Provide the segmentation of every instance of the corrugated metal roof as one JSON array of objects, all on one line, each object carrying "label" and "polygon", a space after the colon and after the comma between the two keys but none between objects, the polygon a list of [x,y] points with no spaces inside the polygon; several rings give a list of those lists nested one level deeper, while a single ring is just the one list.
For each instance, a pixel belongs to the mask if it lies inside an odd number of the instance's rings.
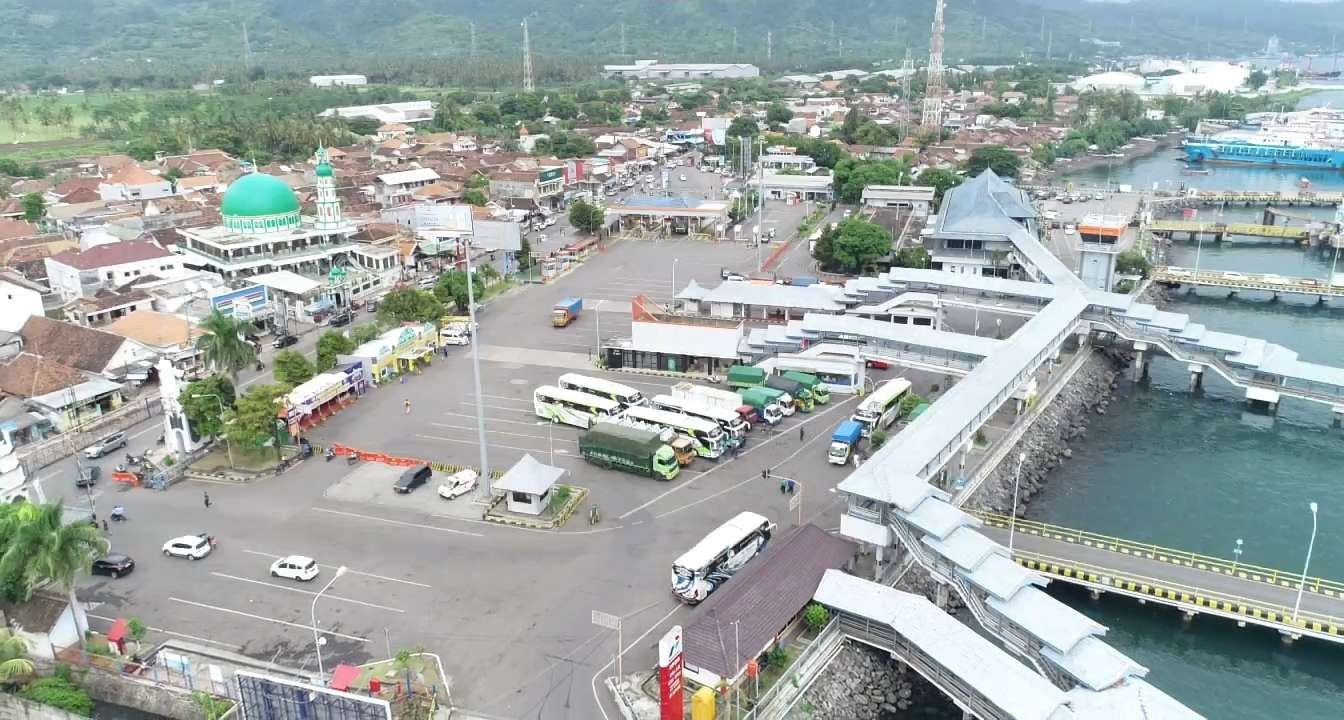
[{"label": "corrugated metal roof", "polygon": [[1098,692],[1079,687],[1068,692],[1069,702],[1079,718],[1104,718],[1108,720],[1196,720],[1203,717],[1144,680],[1130,678],[1120,685]]},{"label": "corrugated metal roof", "polygon": [[1043,587],[1048,583],[1045,577],[1025,569],[1005,556],[992,555],[971,573],[962,573],[974,584],[984,590],[992,596],[1001,599],[1008,599],[1022,589],[1030,585]]},{"label": "corrugated metal roof", "polygon": [[745,282],[723,282],[717,287],[707,291],[702,298],[702,302],[727,303],[828,312],[842,312],[845,306],[840,302],[841,294],[839,288],[824,285],[800,286]]},{"label": "corrugated metal roof", "polygon": [[1084,638],[1093,635],[1104,635],[1106,628],[1041,591],[1035,588],[1024,588],[1005,601],[990,597],[987,601],[989,606],[1026,631],[1057,651],[1067,653]]},{"label": "corrugated metal roof", "polygon": [[1042,655],[1068,673],[1085,686],[1094,690],[1103,690],[1123,681],[1128,677],[1142,678],[1149,672],[1147,668],[1135,662],[1096,637],[1087,637],[1080,640],[1066,655],[1047,647],[1042,649]]}]

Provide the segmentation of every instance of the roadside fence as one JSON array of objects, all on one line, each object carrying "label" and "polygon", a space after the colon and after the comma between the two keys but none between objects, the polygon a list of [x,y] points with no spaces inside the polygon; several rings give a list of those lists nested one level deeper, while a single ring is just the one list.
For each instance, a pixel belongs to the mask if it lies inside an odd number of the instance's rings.
[{"label": "roadside fence", "polygon": [[147,394],[126,403],[116,409],[82,423],[72,430],[41,441],[16,448],[17,455],[30,474],[81,450],[108,433],[126,429],[162,413],[161,398],[156,394]]}]

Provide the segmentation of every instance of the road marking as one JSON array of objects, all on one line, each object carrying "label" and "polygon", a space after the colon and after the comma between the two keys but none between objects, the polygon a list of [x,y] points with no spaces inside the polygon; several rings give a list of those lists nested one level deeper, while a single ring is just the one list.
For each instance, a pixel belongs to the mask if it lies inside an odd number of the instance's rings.
[{"label": "road marking", "polygon": [[[622,655],[642,642],[647,636],[664,623],[682,608],[681,604],[677,603],[672,609],[631,643],[621,650]],[[614,659],[609,661],[594,673],[591,683],[594,698],[604,719],[609,719],[597,690],[596,683],[599,676],[614,664]]]},{"label": "road marking", "polygon": [[[235,651],[241,651],[242,647],[221,642],[207,638],[192,635],[169,630],[162,628],[145,625],[146,629],[152,631],[184,638],[192,640],[211,644]],[[115,619],[86,612],[87,617],[88,617],[112,623],[116,621]]]},{"label": "road marking", "polygon": [[[548,436],[544,434],[540,435],[536,435],[493,430],[487,430],[488,433],[541,440],[548,440]],[[476,432],[476,427],[461,426],[451,425],[443,423],[431,422],[430,424],[434,426],[443,428]],[[555,442],[563,442],[577,445],[577,441],[562,437],[554,439]],[[540,425],[544,427],[545,423],[541,421]]]},{"label": "road marking", "polygon": [[[217,572],[211,572],[214,576],[273,588],[316,597],[317,592],[281,584],[268,582]],[[405,613],[402,609],[335,595],[328,594],[323,597],[331,600],[345,602],[400,613]]]},{"label": "road marking", "polygon": [[[312,631],[314,626],[277,619],[232,609],[169,596],[168,600],[180,603],[263,621],[302,629],[308,631]],[[317,628],[318,632],[325,635],[331,635],[361,642],[368,642],[368,638],[343,633],[332,630],[325,630]]]},{"label": "road marking", "polygon": [[[535,420],[531,421],[510,420],[501,418],[487,417],[487,420],[492,423],[505,423],[529,426],[535,426],[539,422]],[[442,414],[459,417],[474,419],[476,416],[472,414],[449,412],[445,412]]]},{"label": "road marking", "polygon": [[529,399],[524,399],[502,396],[492,395],[483,393],[482,397],[521,403],[529,404],[533,401]]},{"label": "road marking", "polygon": [[[740,453],[739,457],[746,456],[770,443],[785,437],[795,429],[820,419],[839,409],[843,408],[857,398],[852,398],[835,405],[827,410],[813,415],[807,419],[792,425],[785,431],[779,432],[764,440],[753,444],[744,451]],[[619,516],[617,520],[624,520],[629,516],[646,508],[660,501],[666,497],[691,485],[692,481],[671,488],[640,505]],[[732,466],[732,461],[728,463],[722,463],[700,475],[696,480],[702,479],[725,468]],[[746,480],[709,497],[714,497],[734,488],[739,487],[754,478],[759,478],[759,473]],[[812,439],[815,440],[825,435],[821,434]],[[784,461],[786,461],[796,455],[797,451]],[[678,511],[685,508],[679,508],[666,514]],[[804,443],[800,450],[808,444]]]},{"label": "road marking", "polygon": [[[355,570],[347,567],[345,572],[352,574],[359,575],[385,581],[394,582],[415,586],[428,589],[432,589],[431,585]],[[243,549],[240,551],[250,554],[273,559],[278,559],[285,556],[247,549]],[[323,564],[319,564],[319,567],[330,568],[336,569],[338,566]]]},{"label": "road marking", "polygon": [[[485,408],[504,411],[510,413],[526,413],[526,408],[506,407],[482,404],[480,407]],[[475,403],[472,401],[463,400],[458,403],[471,407],[475,407]]]},{"label": "road marking", "polygon": [[312,507],[313,511],[348,517],[351,517],[390,524],[433,530],[446,533],[464,535],[474,537],[484,537],[481,534],[436,526],[409,522],[373,516],[316,507]]},{"label": "road marking", "polygon": [[[415,437],[423,439],[428,439],[469,445],[478,446],[479,444],[477,440],[464,440],[432,435],[416,434]],[[548,450],[544,448],[529,448],[492,443],[490,448],[501,448],[510,449],[526,453],[544,453]]]}]

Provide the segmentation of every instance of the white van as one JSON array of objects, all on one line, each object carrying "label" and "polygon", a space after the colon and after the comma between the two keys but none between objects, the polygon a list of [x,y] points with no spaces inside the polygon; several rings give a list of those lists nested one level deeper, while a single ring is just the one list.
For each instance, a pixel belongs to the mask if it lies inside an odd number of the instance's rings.
[{"label": "white van", "polygon": [[470,344],[471,340],[469,331],[465,323],[450,323],[442,328],[439,335],[441,345],[457,345],[464,346]]}]

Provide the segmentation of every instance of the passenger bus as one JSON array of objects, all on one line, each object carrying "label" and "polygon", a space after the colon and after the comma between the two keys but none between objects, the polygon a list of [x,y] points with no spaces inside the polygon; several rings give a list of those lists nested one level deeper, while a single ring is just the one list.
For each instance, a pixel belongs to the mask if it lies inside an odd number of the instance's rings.
[{"label": "passenger bus", "polygon": [[624,407],[642,406],[648,403],[639,391],[619,383],[603,379],[590,377],[572,373],[567,373],[560,376],[558,380],[558,386],[563,389],[590,394],[616,401]]},{"label": "passenger bus", "polygon": [[701,457],[715,459],[721,456],[727,447],[728,438],[718,424],[712,421],[668,411],[638,406],[625,409],[623,417],[628,421],[646,424],[655,428],[667,428],[691,439],[695,445],[696,454]]},{"label": "passenger bus", "polygon": [[730,445],[736,447],[744,443],[749,426],[737,412],[713,407],[702,403],[679,399],[669,395],[657,395],[650,399],[650,406],[655,409],[682,414],[716,423],[726,434]]},{"label": "passenger bus", "polygon": [[911,388],[911,383],[901,377],[879,384],[870,395],[862,401],[851,418],[864,426],[863,433],[865,437],[870,436],[874,429],[886,429],[894,422],[898,414],[901,399]]},{"label": "passenger bus", "polygon": [[672,591],[682,601],[692,605],[698,604],[764,549],[775,527],[767,518],[753,512],[742,512],[710,533],[673,563],[671,574]]},{"label": "passenger bus", "polygon": [[541,386],[534,391],[534,411],[537,416],[553,422],[560,422],[587,430],[593,423],[603,420],[610,420],[620,417],[623,408],[617,401],[597,396],[550,386]]}]

